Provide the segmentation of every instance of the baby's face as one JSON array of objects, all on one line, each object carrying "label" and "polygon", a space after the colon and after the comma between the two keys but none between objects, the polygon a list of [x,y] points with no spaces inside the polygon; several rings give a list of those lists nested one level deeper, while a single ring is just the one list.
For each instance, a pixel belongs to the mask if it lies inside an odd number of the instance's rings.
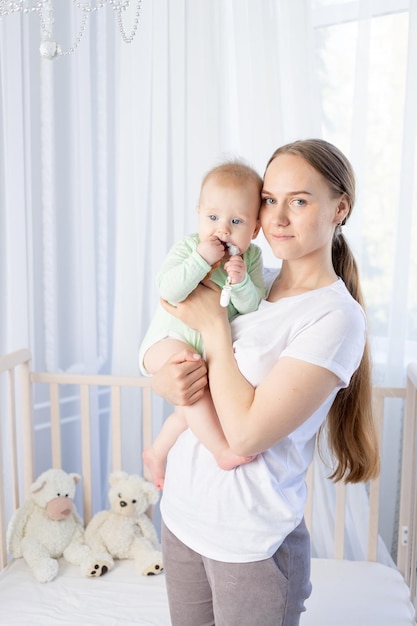
[{"label": "baby's face", "polygon": [[254,182],[247,182],[238,186],[234,184],[220,184],[216,181],[209,181],[205,184],[201,193],[198,210],[199,220],[199,232],[200,240],[203,241],[215,236],[225,243],[233,244],[239,248],[241,254],[247,250],[251,242],[257,235],[259,231],[259,225],[258,216],[260,204],[260,194]]}]

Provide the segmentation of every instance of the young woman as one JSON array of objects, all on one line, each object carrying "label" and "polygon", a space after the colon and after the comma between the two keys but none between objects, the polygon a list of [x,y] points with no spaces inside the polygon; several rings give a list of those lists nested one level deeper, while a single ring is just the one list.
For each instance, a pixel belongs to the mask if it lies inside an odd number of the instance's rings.
[{"label": "young woman", "polygon": [[[282,260],[281,270],[266,272],[268,295],[257,311],[238,318],[229,325],[226,314],[219,305],[218,287],[209,282],[198,287],[186,300],[175,308],[165,302],[163,307],[203,334],[211,395],[227,441],[234,452],[242,456],[257,455],[254,461],[227,472],[221,470],[189,430],[182,434],[169,454],[161,506],[164,561],[173,626],[254,626],[297,626],[310,590],[309,575],[310,560],[309,538],[302,516],[306,497],[305,474],[312,459],[316,434],[326,423],[330,447],[337,459],[332,478],[355,482],[375,476],[378,471],[378,452],[371,410],[371,388],[365,318],[355,262],[341,231],[351,212],[355,197],[355,178],[349,162],[337,148],[322,140],[297,141],[279,148],[272,156],[265,171],[260,219],[264,234],[276,257]],[[154,390],[179,404],[197,400],[206,383],[205,366],[199,357],[185,351],[169,360],[154,379]]]}]

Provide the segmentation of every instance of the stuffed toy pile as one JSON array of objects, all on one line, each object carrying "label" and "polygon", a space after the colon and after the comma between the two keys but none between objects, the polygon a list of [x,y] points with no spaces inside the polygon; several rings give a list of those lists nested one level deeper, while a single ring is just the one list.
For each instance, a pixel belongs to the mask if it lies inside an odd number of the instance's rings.
[{"label": "stuffed toy pile", "polygon": [[89,523],[85,531],[85,539],[93,552],[104,553],[113,564],[113,559],[133,559],[138,573],[145,576],[160,574],[163,570],[162,555],[158,548],[158,541],[155,529],[146,512],[148,506],[157,502],[159,494],[155,486],[141,476],[120,471],[112,473],[109,478],[110,486],[109,494],[110,510],[102,511],[96,514]]},{"label": "stuffed toy pile", "polygon": [[84,528],[73,502],[76,486],[80,479],[80,475],[73,473],[68,474],[61,469],[50,469],[40,475],[30,488],[31,498],[15,511],[9,524],[7,534],[7,547],[10,554],[16,558],[23,557],[39,582],[50,582],[57,576],[59,568],[58,558],[62,557],[70,563],[80,566],[82,575],[89,577],[98,577],[107,572],[112,566],[112,559],[108,558],[107,553],[94,553],[84,540]]}]

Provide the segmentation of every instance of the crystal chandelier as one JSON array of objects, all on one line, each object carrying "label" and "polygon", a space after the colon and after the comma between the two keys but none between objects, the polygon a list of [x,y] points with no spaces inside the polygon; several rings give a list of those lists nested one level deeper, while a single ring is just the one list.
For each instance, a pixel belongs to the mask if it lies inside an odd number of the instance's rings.
[{"label": "crystal chandelier", "polygon": [[[42,57],[50,60],[63,56],[71,54],[79,45],[86,29],[89,17],[93,14],[104,8],[107,3],[115,13],[121,37],[125,43],[131,43],[135,36],[139,22],[142,0],[57,0],[61,2],[66,1],[71,2],[81,13],[81,20],[79,30],[72,45],[67,50],[63,51],[60,45],[54,38],[54,0],[0,0],[0,18],[14,13],[37,14],[40,21],[42,41],[40,47],[40,52]],[[130,32],[126,32],[123,20],[123,15],[133,2],[135,3],[133,23]]]}]

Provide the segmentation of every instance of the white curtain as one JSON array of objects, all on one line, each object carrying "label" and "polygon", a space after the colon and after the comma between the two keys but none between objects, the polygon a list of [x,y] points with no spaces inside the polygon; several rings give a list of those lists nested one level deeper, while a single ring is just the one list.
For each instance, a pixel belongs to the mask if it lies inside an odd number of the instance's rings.
[{"label": "white curtain", "polygon": [[[249,0],[192,2],[184,0],[144,2],[140,35],[136,46],[121,49],[120,127],[116,262],[115,328],[113,346],[113,363],[116,370],[137,372],[137,355],[132,346],[138,346],[157,303],[155,275],[167,251],[175,241],[196,229],[196,206],[201,178],[208,169],[226,154],[239,154],[251,161],[262,174],[269,156],[280,143],[301,136],[318,135],[320,128],[310,46],[295,46],[292,33],[297,32],[296,39],[307,42],[312,40],[308,2],[279,2],[268,0],[258,3]],[[284,52],[292,49],[291,56]]]},{"label": "white curtain", "polygon": [[[93,17],[92,29],[86,29],[75,52],[50,60],[40,57],[41,30],[37,13],[8,15],[0,21],[0,297],[0,354],[24,347],[30,348],[37,371],[85,371],[91,373],[109,370],[112,329],[115,192],[115,142],[116,124],[114,90],[117,60],[115,21],[112,15],[102,10]],[[54,2],[56,37],[64,53],[76,44],[82,18],[81,13],[72,2]],[[35,437],[38,454],[36,461],[37,474],[50,466],[48,429],[49,423],[46,389],[37,387],[35,395]],[[67,471],[80,471],[80,458],[70,446],[77,437],[78,420],[69,419],[63,429],[63,463]],[[98,398],[92,398],[92,441],[99,442]],[[0,415],[5,416],[4,396],[0,406]],[[97,463],[97,475],[104,472]]]},{"label": "white curtain", "polygon": [[[171,243],[196,228],[195,209],[201,177],[216,162],[230,153],[246,157],[262,174],[267,159],[278,145],[297,138],[321,136],[338,144],[352,159],[358,176],[358,202],[347,233],[359,261],[369,314],[376,383],[402,384],[406,361],[417,358],[416,167],[416,0],[352,1],[320,0],[143,0],[137,36],[129,46],[122,42],[110,6],[93,14],[75,52],[49,62],[39,56],[40,29],[36,16],[15,14],[0,20],[0,288],[0,353],[29,346],[37,369],[94,371],[137,374],[137,349],[157,303],[155,275]],[[79,31],[81,15],[74,2],[54,1],[57,38],[63,49],[71,48]],[[260,237],[267,265],[277,264]],[[156,430],[168,407],[157,406]],[[396,521],[390,520],[386,534],[392,533]],[[398,432],[392,440],[397,454]],[[138,461],[132,448],[132,466]]]}]

